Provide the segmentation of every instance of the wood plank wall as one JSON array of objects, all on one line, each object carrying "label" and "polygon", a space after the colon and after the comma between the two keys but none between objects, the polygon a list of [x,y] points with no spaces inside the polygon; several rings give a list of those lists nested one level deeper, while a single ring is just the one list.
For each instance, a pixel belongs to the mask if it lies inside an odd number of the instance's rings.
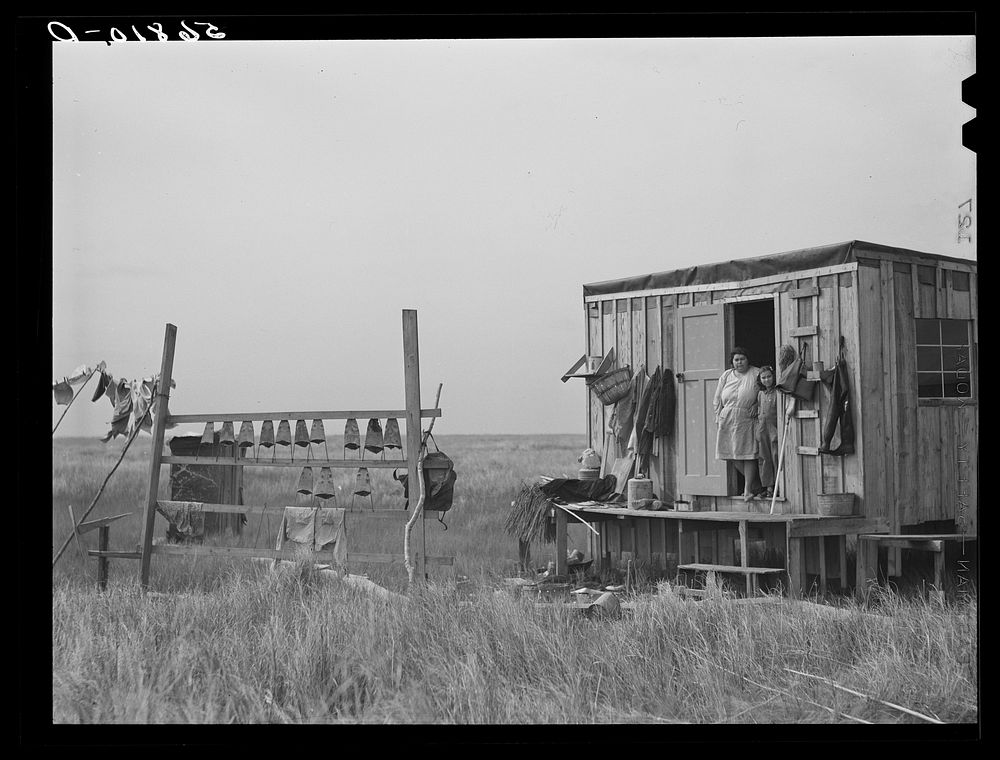
[{"label": "wood plank wall", "polygon": [[[807,359],[833,368],[843,335],[855,430],[856,455],[841,457],[798,452],[821,445],[822,422],[830,407],[829,387],[819,383],[814,400],[798,404],[803,415],[792,420],[786,451],[786,511],[816,513],[818,493],[855,492],[858,514],[886,519],[894,529],[934,520],[955,519],[960,509],[967,531],[976,531],[978,463],[978,384],[974,381],[972,402],[964,405],[917,403],[914,318],[931,317],[973,320],[972,376],[976,378],[978,336],[976,275],[939,265],[935,267],[883,258],[860,259],[857,271],[811,277],[790,276],[787,281],[734,290],[702,291],[635,298],[611,298],[586,307],[588,355],[603,355],[613,346],[619,366],[644,366],[650,375],[658,366],[674,369],[675,309],[717,302],[737,296],[776,294],[778,315],[775,332],[778,343],[809,344]],[[604,522],[599,551],[660,561],[677,556],[676,535],[659,523],[639,528],[635,519]],[[660,453],[650,464],[655,493],[668,499],[676,498],[676,426],[672,435],[659,440]],[[603,454],[610,412],[591,393],[588,398],[589,445]],[[700,547],[725,561],[732,556],[732,537],[719,531],[712,543]],[[699,509],[745,510],[743,501],[720,497],[698,497]],[[819,295],[793,298],[792,291],[816,286]],[[793,337],[792,329],[816,326],[816,334]]]},{"label": "wood plank wall", "polygon": [[[610,298],[599,303],[586,305],[588,355],[605,355],[611,348],[615,349],[617,366],[630,366],[634,371],[642,365],[649,376],[659,367],[674,370],[674,317],[675,299],[673,295],[632,298]],[[676,535],[657,521],[635,520],[628,519],[603,522],[598,552],[603,557],[610,552],[614,565],[622,551],[639,561],[649,561],[660,568],[671,555],[676,559]],[[650,459],[650,475],[657,496],[672,501],[676,496],[676,474],[674,465],[676,426],[672,434],[659,439],[655,448],[658,453]],[[609,469],[616,453],[608,445],[608,426],[614,407],[606,407],[592,394],[588,394],[588,445],[600,453]]]},{"label": "wood plank wall", "polygon": [[[909,262],[891,258],[860,260],[860,324],[864,326],[862,345],[863,361],[861,402],[864,431],[861,442],[869,448],[864,456],[866,501],[880,503],[893,531],[918,528],[921,523],[946,520],[964,521],[965,531],[976,531],[978,464],[977,300],[977,275],[943,262]],[[915,318],[971,319],[973,339],[970,361],[973,391],[968,401],[918,399],[915,341]],[[890,556],[890,574],[899,573],[898,556]],[[882,378],[881,388],[876,384],[879,373]]]}]

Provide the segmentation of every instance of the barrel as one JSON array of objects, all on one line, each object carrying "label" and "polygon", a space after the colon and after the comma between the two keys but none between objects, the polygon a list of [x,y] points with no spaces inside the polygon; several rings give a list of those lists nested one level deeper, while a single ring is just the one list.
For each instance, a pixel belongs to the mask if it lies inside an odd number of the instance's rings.
[{"label": "barrel", "polygon": [[629,509],[639,509],[649,504],[653,498],[653,488],[651,479],[643,478],[631,478],[627,484],[627,505]]}]

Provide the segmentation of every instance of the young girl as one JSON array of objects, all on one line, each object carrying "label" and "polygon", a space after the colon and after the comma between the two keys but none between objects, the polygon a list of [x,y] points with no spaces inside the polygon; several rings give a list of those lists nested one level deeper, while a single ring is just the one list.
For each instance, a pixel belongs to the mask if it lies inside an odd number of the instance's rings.
[{"label": "young girl", "polygon": [[775,384],[775,375],[773,367],[766,365],[760,369],[758,380],[756,437],[758,448],[759,476],[764,489],[756,495],[772,498],[774,492],[776,475],[778,450],[777,411],[779,396]]}]

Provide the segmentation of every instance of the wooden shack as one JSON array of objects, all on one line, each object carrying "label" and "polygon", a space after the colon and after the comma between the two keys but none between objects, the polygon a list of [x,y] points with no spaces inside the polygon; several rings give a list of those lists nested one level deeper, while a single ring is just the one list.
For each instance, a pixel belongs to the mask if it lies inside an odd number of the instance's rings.
[{"label": "wooden shack", "polygon": [[[587,357],[606,357],[613,348],[616,366],[671,368],[676,381],[676,409],[673,432],[660,439],[649,468],[656,495],[665,502],[689,502],[692,518],[701,513],[753,513],[765,511],[760,502],[744,502],[735,470],[715,458],[716,429],[712,412],[712,398],[733,346],[746,346],[753,365],[775,365],[779,345],[808,346],[806,360],[834,367],[842,337],[849,378],[852,420],[856,431],[855,453],[843,457],[818,454],[822,423],[830,411],[830,387],[820,381],[812,401],[800,401],[788,430],[780,512],[787,520],[818,515],[818,494],[855,493],[854,523],[830,523],[832,534],[814,521],[802,536],[819,537],[818,546],[802,546],[803,573],[818,573],[817,562],[837,575],[836,549],[826,553],[824,537],[863,533],[976,535],[978,464],[978,308],[976,262],[859,241],[849,242],[583,285]],[[764,516],[728,526],[733,535],[717,530],[696,540],[692,551],[681,547],[664,520],[647,519],[634,513],[609,524],[596,552],[613,564],[624,558],[682,562],[710,555],[716,563],[733,565],[741,546],[772,546],[786,563],[799,561],[787,539],[795,532],[786,524],[786,542]],[[586,411],[589,446],[607,454],[607,426],[612,409],[589,392]],[[899,549],[888,548],[888,575],[900,574]],[[842,541],[839,579],[845,584]]]}]

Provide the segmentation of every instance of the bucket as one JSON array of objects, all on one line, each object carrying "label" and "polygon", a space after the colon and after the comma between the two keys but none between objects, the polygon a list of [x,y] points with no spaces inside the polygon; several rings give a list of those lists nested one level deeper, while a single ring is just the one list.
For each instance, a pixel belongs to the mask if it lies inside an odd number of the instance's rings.
[{"label": "bucket", "polygon": [[596,480],[599,478],[600,468],[579,468],[579,478],[582,480]]},{"label": "bucket", "polygon": [[829,494],[817,494],[817,510],[818,514],[826,516],[847,516],[853,514],[855,497],[854,493],[833,493]]},{"label": "bucket", "polygon": [[631,478],[627,484],[627,505],[629,509],[639,509],[652,502],[653,496],[653,489],[651,479],[641,478]]}]

